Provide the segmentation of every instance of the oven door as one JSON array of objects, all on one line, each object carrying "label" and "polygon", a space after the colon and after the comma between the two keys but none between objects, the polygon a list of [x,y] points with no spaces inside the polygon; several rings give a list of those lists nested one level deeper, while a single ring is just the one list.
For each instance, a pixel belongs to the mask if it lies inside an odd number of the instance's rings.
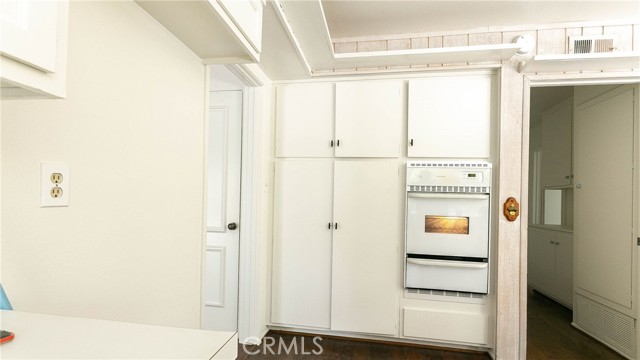
[{"label": "oven door", "polygon": [[482,258],[488,258],[489,230],[489,194],[428,193],[408,192],[407,205],[406,242],[406,254],[431,255]]},{"label": "oven door", "polygon": [[488,264],[485,262],[470,262],[428,259],[408,258],[407,257],[405,287],[410,288],[470,292],[484,294],[488,294]]}]

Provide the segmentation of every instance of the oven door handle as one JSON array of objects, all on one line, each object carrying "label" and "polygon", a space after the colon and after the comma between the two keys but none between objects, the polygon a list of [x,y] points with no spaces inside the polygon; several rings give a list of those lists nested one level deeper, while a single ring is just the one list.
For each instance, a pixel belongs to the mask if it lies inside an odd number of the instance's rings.
[{"label": "oven door handle", "polygon": [[439,260],[407,258],[407,263],[416,265],[429,266],[452,267],[462,268],[483,269],[488,268],[488,263],[463,262],[461,261]]},{"label": "oven door handle", "polygon": [[471,194],[449,193],[445,194],[441,193],[427,193],[411,192],[407,192],[407,196],[411,198],[420,198],[443,199],[452,199],[450,198],[459,199],[470,199],[485,200],[489,198],[489,194]]}]

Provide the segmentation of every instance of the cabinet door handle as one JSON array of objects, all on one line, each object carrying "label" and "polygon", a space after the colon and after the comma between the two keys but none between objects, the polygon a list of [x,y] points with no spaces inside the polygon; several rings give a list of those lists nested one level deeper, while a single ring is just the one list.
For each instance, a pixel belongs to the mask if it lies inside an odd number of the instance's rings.
[{"label": "cabinet door handle", "polygon": [[336,229],[337,231],[338,227],[338,223],[336,222],[334,225],[334,229]]},{"label": "cabinet door handle", "polygon": [[340,146],[340,142],[339,138],[336,142],[336,146],[339,147]]},{"label": "cabinet door handle", "polygon": [[555,242],[554,241],[550,241],[550,244],[554,244]]},{"label": "cabinet door handle", "polygon": [[330,147],[334,147],[334,140],[331,140],[330,143]]},{"label": "cabinet door handle", "polygon": [[328,225],[328,229],[332,229],[332,225],[329,221]]},{"label": "cabinet door handle", "polygon": [[413,146],[414,140],[412,139],[410,139],[410,146]]}]

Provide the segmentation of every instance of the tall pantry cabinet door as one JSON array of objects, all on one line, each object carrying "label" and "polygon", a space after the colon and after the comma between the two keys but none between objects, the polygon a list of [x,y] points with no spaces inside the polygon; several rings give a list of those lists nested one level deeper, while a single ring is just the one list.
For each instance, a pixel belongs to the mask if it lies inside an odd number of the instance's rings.
[{"label": "tall pantry cabinet door", "polygon": [[409,80],[408,111],[408,157],[485,158],[490,157],[491,129],[495,98],[492,89],[493,75],[458,75]]},{"label": "tall pantry cabinet door", "polygon": [[273,262],[271,323],[308,327],[329,328],[330,324],[331,271],[331,250],[332,230],[328,227],[332,220],[332,205],[333,160],[318,159],[295,160],[276,160]]},{"label": "tall pantry cabinet door", "polygon": [[364,81],[342,82],[336,84],[336,126],[335,137],[336,141],[335,156],[340,157],[397,157],[401,156],[400,141],[405,117],[404,82],[399,80],[391,81]]},{"label": "tall pantry cabinet door", "polygon": [[312,83],[310,84],[295,84],[278,86],[276,92],[276,157],[333,157],[334,123],[334,83]]},{"label": "tall pantry cabinet door", "polygon": [[402,268],[398,253],[398,246],[401,236],[399,216],[400,190],[399,162],[394,161],[336,161],[335,166],[334,211],[334,221],[338,225],[334,231],[333,254],[331,330],[350,331],[374,334],[397,335],[398,312],[398,299],[400,291],[399,274]]}]

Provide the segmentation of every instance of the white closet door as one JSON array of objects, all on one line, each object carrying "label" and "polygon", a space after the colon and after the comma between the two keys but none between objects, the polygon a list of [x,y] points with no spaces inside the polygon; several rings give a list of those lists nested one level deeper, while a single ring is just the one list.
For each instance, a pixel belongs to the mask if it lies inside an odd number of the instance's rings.
[{"label": "white closet door", "polygon": [[400,141],[405,117],[404,82],[399,80],[391,81],[371,81],[341,82],[336,84],[336,143],[335,156],[340,157],[397,157],[401,156]]},{"label": "white closet door", "polygon": [[577,107],[575,121],[575,205],[574,222],[575,274],[576,290],[581,289],[617,304],[631,310],[633,261],[635,242],[633,236],[633,195],[638,190],[633,187],[634,136],[634,88],[624,87],[605,94]]},{"label": "white closet door", "polygon": [[335,161],[334,222],[339,225],[334,229],[331,319],[331,330],[349,331],[376,334],[397,335],[398,311],[398,295],[401,286],[399,272],[403,269],[398,256],[398,247],[401,237],[399,217],[400,189],[399,163],[395,161]]},{"label": "white closet door", "polygon": [[277,87],[276,114],[276,157],[332,157],[334,152],[332,144],[334,139],[334,83],[313,83],[311,84],[302,84],[282,85]]},{"label": "white closet door", "polygon": [[317,159],[303,159],[299,160],[276,160],[273,263],[271,322],[275,323],[307,327],[330,328],[331,269],[331,247],[332,231],[329,226],[332,221],[332,205],[333,160]]}]

